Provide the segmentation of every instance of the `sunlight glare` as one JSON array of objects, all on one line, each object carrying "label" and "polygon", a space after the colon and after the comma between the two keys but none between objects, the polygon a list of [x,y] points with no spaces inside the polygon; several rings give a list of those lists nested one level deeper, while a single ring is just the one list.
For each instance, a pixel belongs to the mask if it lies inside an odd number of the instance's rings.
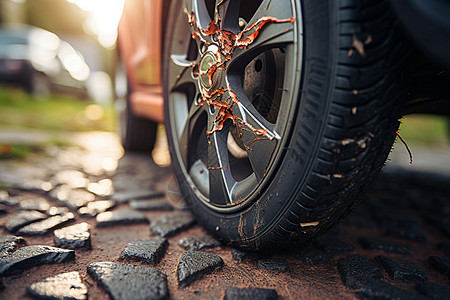
[{"label": "sunlight glare", "polygon": [[117,26],[121,16],[125,0],[66,0],[69,2],[75,4],[84,10],[90,12],[90,16],[86,21],[85,28],[88,33],[92,33],[96,35],[100,44],[106,48],[110,48],[114,47],[117,37]]}]

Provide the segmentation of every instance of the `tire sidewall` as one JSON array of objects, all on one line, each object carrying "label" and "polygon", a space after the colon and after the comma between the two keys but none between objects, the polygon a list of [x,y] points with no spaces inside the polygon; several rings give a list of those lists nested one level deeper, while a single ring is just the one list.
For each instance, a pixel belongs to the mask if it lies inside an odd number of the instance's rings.
[{"label": "tire sidewall", "polygon": [[[225,214],[218,213],[205,205],[195,194],[189,185],[177,160],[173,159],[173,168],[181,190],[197,219],[208,229],[227,243],[254,248],[264,247],[265,242],[262,237],[275,226],[293,203],[311,171],[316,158],[327,117],[330,98],[330,91],[334,85],[332,79],[335,72],[333,68],[336,54],[331,49],[331,45],[335,43],[335,29],[332,25],[335,17],[331,1],[304,0],[301,4],[296,0],[294,5],[297,16],[302,16],[303,38],[303,52],[298,53],[298,59],[302,61],[302,72],[298,72],[295,79],[301,87],[295,97],[300,97],[299,106],[294,108],[290,117],[292,125],[288,127],[281,140],[282,146],[278,149],[289,149],[279,152],[280,158],[272,175],[267,177],[264,189],[259,191],[259,197],[249,206],[244,210],[235,213]],[[166,124],[169,128],[167,132],[171,154],[175,152],[170,124]],[[169,120],[168,104],[165,100],[165,118]],[[316,221],[309,220],[307,214],[303,217],[305,222]],[[170,36],[165,42],[170,48]],[[168,95],[165,88],[165,99]],[[167,57],[169,51],[165,51]]]}]

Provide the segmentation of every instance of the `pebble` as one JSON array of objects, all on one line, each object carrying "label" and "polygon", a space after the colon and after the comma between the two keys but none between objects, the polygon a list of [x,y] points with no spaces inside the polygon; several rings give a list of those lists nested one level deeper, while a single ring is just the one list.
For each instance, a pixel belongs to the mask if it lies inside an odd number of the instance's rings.
[{"label": "pebble", "polygon": [[241,263],[246,256],[247,254],[247,252],[245,252],[239,249],[233,248],[232,249],[232,257],[234,262],[238,264]]},{"label": "pebble", "polygon": [[429,243],[429,239],[423,234],[415,230],[408,230],[401,228],[397,228],[393,227],[395,228],[390,228],[386,230],[386,235],[391,236],[396,238],[425,244]]},{"label": "pebble", "polygon": [[70,210],[66,207],[61,207],[51,206],[46,212],[47,215],[52,216],[57,215],[61,215],[70,212]]},{"label": "pebble", "polygon": [[23,227],[34,222],[46,219],[47,215],[42,213],[38,211],[19,211],[12,217],[6,221],[5,225],[6,229],[10,232],[14,232]]},{"label": "pebble", "polygon": [[55,246],[66,249],[80,249],[87,250],[91,249],[91,239],[90,230],[91,226],[84,222],[79,224],[74,225],[60,229],[54,231],[54,238]]},{"label": "pebble", "polygon": [[178,264],[177,269],[178,281],[180,286],[186,286],[203,276],[205,274],[210,273],[217,268],[221,268],[224,264],[222,258],[214,254],[200,251],[194,251],[188,250],[183,253]]},{"label": "pebble", "polygon": [[287,272],[289,270],[289,266],[288,262],[280,259],[259,259],[257,263],[259,269],[272,270],[283,272]]},{"label": "pebble", "polygon": [[26,245],[26,241],[23,238],[14,236],[0,236],[0,259],[1,259],[13,253],[17,249]]},{"label": "pebble", "polygon": [[58,227],[71,221],[74,219],[73,213],[64,213],[66,214],[52,216],[44,220],[38,221],[25,226],[20,229],[16,231],[16,234],[21,235],[43,235]]},{"label": "pebble", "polygon": [[112,300],[127,299],[139,300],[150,299],[166,299],[168,295],[167,276],[154,268],[137,266],[130,264],[107,262],[96,262],[89,265],[87,269],[88,274],[101,285],[110,296]]},{"label": "pebble", "polygon": [[360,238],[359,241],[361,245],[364,249],[375,251],[381,250],[381,251],[400,254],[410,254],[412,251],[408,246],[384,240],[373,238]]},{"label": "pebble", "polygon": [[35,266],[47,264],[60,263],[72,260],[75,258],[75,252],[72,250],[67,250],[54,247],[37,245],[27,246],[20,248],[8,256],[0,259],[0,276],[4,276],[19,272],[31,268]]},{"label": "pebble", "polygon": [[225,295],[224,300],[275,300],[279,297],[275,289],[254,288],[238,288],[232,287],[227,289]]},{"label": "pebble", "polygon": [[82,300],[87,299],[88,290],[86,286],[82,282],[79,272],[70,272],[68,273],[63,273],[53,277],[48,277],[41,281],[31,284],[27,289],[27,293],[33,297],[47,299],[62,300],[60,299]]},{"label": "pebble", "polygon": [[448,258],[436,256],[432,256],[428,258],[428,260],[434,268],[444,275],[448,277],[450,280],[450,259]]},{"label": "pebble", "polygon": [[19,204],[24,198],[20,196],[16,196],[16,197],[9,195],[9,193],[5,191],[0,191],[0,204],[2,204],[6,206],[15,206]]},{"label": "pebble", "polygon": [[98,214],[106,211],[116,206],[116,202],[115,201],[107,200],[97,200],[99,201],[94,201],[90,202],[85,206],[78,209],[78,214],[82,216],[86,216],[93,217],[97,216]]},{"label": "pebble", "polygon": [[320,252],[315,249],[311,247],[306,247],[302,248],[297,252],[295,254],[296,257],[300,258],[303,262],[311,267],[316,266],[325,262],[326,262],[326,257],[320,253]]},{"label": "pebble", "polygon": [[121,254],[119,259],[128,259],[132,260],[145,262],[145,263],[154,265],[158,263],[164,255],[165,252],[169,244],[168,243],[167,239],[160,237],[156,237],[152,239],[133,241],[127,244],[127,245]]},{"label": "pebble", "polygon": [[51,206],[47,200],[43,198],[35,198],[31,199],[26,199],[22,200],[19,204],[20,209],[25,210],[34,210],[44,212],[48,210]]},{"label": "pebble", "polygon": [[131,200],[142,199],[147,199],[164,197],[164,193],[159,191],[155,191],[135,190],[125,190],[127,191],[117,192],[112,195],[111,199],[120,202],[127,202]]},{"label": "pebble", "polygon": [[354,246],[346,242],[341,240],[338,238],[327,235],[325,236],[324,236],[314,240],[314,245],[320,250],[325,253],[330,254],[338,254],[346,252],[349,252],[354,250]]},{"label": "pebble", "polygon": [[345,218],[346,225],[347,223],[350,227],[351,226],[359,228],[366,228],[364,229],[375,228],[376,226],[376,225],[373,221],[366,219],[368,218],[357,216],[351,216],[350,218],[346,219]]},{"label": "pebble", "polygon": [[383,256],[379,256],[375,258],[384,268],[389,275],[392,279],[407,282],[423,282],[427,280],[427,277],[425,273],[411,261],[393,259]]},{"label": "pebble", "polygon": [[177,233],[182,230],[186,229],[191,226],[195,223],[195,219],[189,211],[176,211],[176,212],[165,215],[160,219],[156,222],[152,223],[150,228],[152,233],[162,235],[160,236],[167,237],[173,235]]},{"label": "pebble", "polygon": [[9,212],[9,207],[7,205],[0,203],[0,214],[5,214]]},{"label": "pebble", "polygon": [[199,250],[207,248],[213,248],[217,247],[221,245],[220,242],[208,235],[204,235],[206,236],[192,237],[187,237],[180,240],[179,241],[179,245],[186,249],[187,250]]},{"label": "pebble", "polygon": [[53,190],[49,195],[55,199],[61,202],[62,204],[75,211],[81,207],[85,206],[88,203],[95,200],[95,195],[85,190],[79,189],[73,189],[69,186],[63,185]]},{"label": "pebble", "polygon": [[382,209],[377,211],[374,216],[378,223],[382,226],[386,228],[394,228],[392,227],[401,228],[407,230],[419,230],[422,226],[422,222],[419,218],[409,215],[404,214],[394,211],[387,211],[386,209]]},{"label": "pebble", "polygon": [[97,227],[102,227],[121,224],[131,224],[146,223],[150,223],[146,216],[139,212],[131,210],[123,209],[122,210],[118,210],[110,212],[105,212],[101,213],[96,216]]},{"label": "pebble", "polygon": [[421,294],[429,298],[430,299],[436,300],[441,299],[448,299],[450,294],[450,286],[446,286],[434,283],[429,282],[425,282],[423,283],[418,283],[416,286],[416,290]]},{"label": "pebble", "polygon": [[383,281],[377,279],[371,278],[362,278],[357,280],[352,280],[348,285],[351,290],[356,291],[356,295],[360,296],[358,298],[368,299],[405,300],[425,300],[426,298],[422,296],[395,286]]},{"label": "pebble", "polygon": [[153,200],[133,200],[129,203],[131,208],[139,210],[146,210],[150,211],[157,210],[163,210],[167,211],[169,210],[173,210],[173,206],[163,199],[157,199]]},{"label": "pebble", "polygon": [[450,257],[450,241],[446,241],[439,243],[437,246],[438,249],[444,252],[446,256]]},{"label": "pebble", "polygon": [[60,170],[62,171],[58,171],[53,177],[53,181],[54,179],[58,184],[62,184],[70,186],[72,188],[77,188],[86,187],[88,182],[88,181],[83,173],[77,170]]},{"label": "pebble", "polygon": [[353,282],[358,281],[365,278],[382,278],[383,276],[379,267],[369,260],[362,256],[358,255],[352,255],[338,260],[338,270],[341,276],[343,283],[347,286]]}]

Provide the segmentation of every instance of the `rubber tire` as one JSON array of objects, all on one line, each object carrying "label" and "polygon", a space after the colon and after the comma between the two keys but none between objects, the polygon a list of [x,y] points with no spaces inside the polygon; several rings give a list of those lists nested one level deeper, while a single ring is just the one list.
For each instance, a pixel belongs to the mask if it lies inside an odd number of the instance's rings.
[{"label": "rubber tire", "polygon": [[137,152],[151,152],[153,149],[155,144],[157,132],[157,127],[158,123],[154,121],[144,118],[136,116],[132,111],[128,93],[126,101],[126,107],[121,114],[120,119],[120,129],[122,141],[122,145],[125,151],[130,152],[130,151]]},{"label": "rubber tire", "polygon": [[[211,209],[198,198],[188,185],[174,151],[175,146],[172,139],[167,100],[165,114],[169,146],[172,156],[174,171],[182,192],[196,217],[203,226],[226,244],[253,250],[279,247],[305,241],[322,233],[353,207],[368,184],[380,172],[395,139],[401,113],[404,80],[402,70],[406,59],[398,23],[388,1],[370,0],[303,0],[301,4],[303,19],[304,43],[302,85],[298,96],[300,100],[297,117],[292,119],[284,153],[275,176],[264,180],[270,180],[265,189],[260,191],[259,198],[244,210],[234,213],[219,213]],[[359,53],[354,47],[355,40],[368,41],[364,48],[364,53]],[[171,19],[168,28],[172,28],[177,20]],[[170,45],[170,31],[165,44]],[[166,50],[166,65],[169,58]],[[168,90],[164,95],[168,100]]]}]

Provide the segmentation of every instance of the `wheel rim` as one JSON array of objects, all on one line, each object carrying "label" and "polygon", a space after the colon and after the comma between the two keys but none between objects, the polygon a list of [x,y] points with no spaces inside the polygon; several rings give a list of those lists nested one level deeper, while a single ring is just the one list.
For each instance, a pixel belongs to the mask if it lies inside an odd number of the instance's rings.
[{"label": "wheel rim", "polygon": [[194,0],[181,2],[169,49],[167,99],[170,134],[174,147],[172,151],[192,192],[207,205],[217,211],[232,211],[247,205],[264,186],[280,157],[287,125],[297,101],[298,74],[301,67],[301,42],[296,38],[301,30],[301,20],[291,0],[277,1],[276,5],[272,5],[270,0],[254,1],[241,6],[239,1],[214,1]]}]

